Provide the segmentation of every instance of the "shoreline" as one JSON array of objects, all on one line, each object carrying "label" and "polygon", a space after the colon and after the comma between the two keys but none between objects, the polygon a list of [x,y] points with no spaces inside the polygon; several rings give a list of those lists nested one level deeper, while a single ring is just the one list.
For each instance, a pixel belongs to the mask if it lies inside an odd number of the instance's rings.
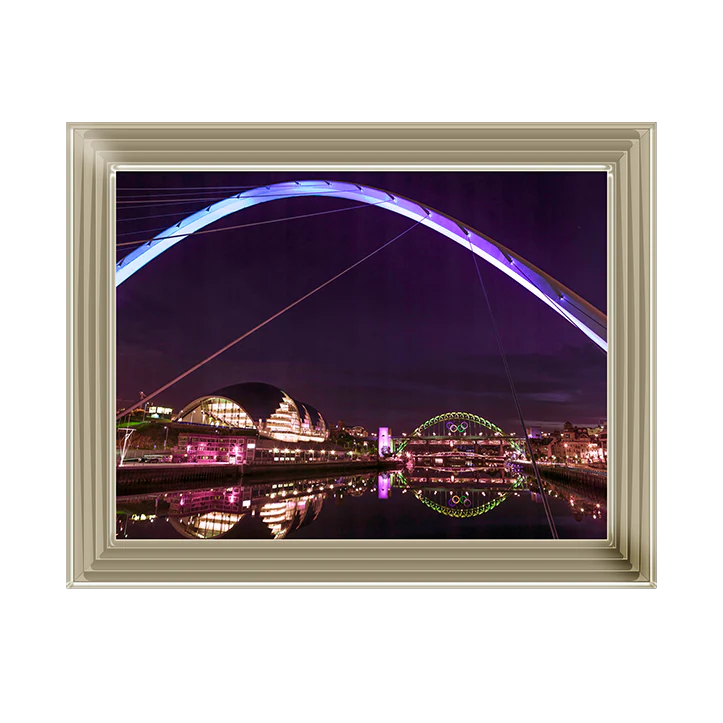
[{"label": "shoreline", "polygon": [[204,465],[196,464],[149,464],[125,466],[116,468],[116,497],[176,489],[189,489],[220,486],[234,486],[246,482],[259,482],[297,479],[315,475],[328,476],[392,470],[400,467],[400,463],[395,461],[370,460],[357,462],[298,463],[249,465],[215,464]]}]

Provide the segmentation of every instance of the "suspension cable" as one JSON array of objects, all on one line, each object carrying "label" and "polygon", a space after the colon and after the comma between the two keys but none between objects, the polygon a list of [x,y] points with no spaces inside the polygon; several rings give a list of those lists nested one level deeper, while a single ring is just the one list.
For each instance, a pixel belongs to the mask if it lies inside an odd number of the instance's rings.
[{"label": "suspension cable", "polygon": [[123,188],[117,188],[115,191],[125,193],[155,193],[166,193],[172,191],[200,191],[244,189],[249,189],[258,188],[259,184],[253,185],[221,185],[217,186],[213,185],[195,186],[180,186],[170,187],[164,186],[160,187],[144,187],[135,188],[131,187]]},{"label": "suspension cable", "polygon": [[[186,205],[190,203],[196,203],[200,201],[206,201],[208,207],[212,206],[218,203],[234,198],[243,200],[247,199],[262,198],[268,199],[273,198],[290,198],[294,197],[286,193],[273,193],[250,195],[245,195],[241,193],[230,196],[220,196],[216,195],[215,198],[207,198],[176,200],[164,200],[160,201],[150,200],[146,202],[134,200],[128,201],[120,200],[116,200],[116,206],[122,208],[122,210],[138,208],[161,206],[178,205]],[[305,194],[316,196],[334,195],[338,193],[338,190],[333,189],[328,191],[316,191],[312,194]]]},{"label": "suspension cable", "polygon": [[[300,219],[336,213],[363,208],[369,208],[387,202],[386,200],[370,204],[360,204],[343,208],[279,218],[237,225],[227,226],[221,228],[209,229],[204,229],[193,232],[194,236],[200,234],[217,233],[223,231],[245,228],[270,224],[283,221]],[[138,240],[116,243],[116,248],[126,247],[133,245],[140,245],[154,240],[152,237]],[[174,238],[182,238],[186,237],[190,234],[186,232],[173,235],[165,236],[158,241]],[[115,234],[118,236],[128,234]],[[162,227],[162,230],[169,227]]]},{"label": "suspension cable", "polygon": [[203,188],[193,188],[173,190],[160,188],[156,189],[126,189],[116,188],[116,197],[123,200],[156,198],[161,200],[165,197],[170,198],[185,196],[218,195],[220,193],[240,192],[250,189],[259,187],[258,185],[254,186],[243,186],[232,186],[219,189],[215,187]]},{"label": "suspension cable", "polygon": [[116,417],[117,421],[126,416],[156,396],[218,356],[300,303],[336,280],[378,253],[406,234],[418,225],[425,218],[421,218],[396,236],[334,276],[316,287],[254,327],[173,379],[120,413]]},{"label": "suspension cable", "polygon": [[547,521],[553,540],[559,538],[542,482],[529,439],[527,429],[511,372],[499,332],[491,304],[471,241],[468,237],[469,248],[472,255],[477,274],[489,312],[492,325],[509,384],[530,456]]},{"label": "suspension cable", "polygon": [[223,195],[218,191],[203,194],[199,193],[184,195],[171,194],[164,196],[144,196],[137,198],[129,198],[116,196],[116,204],[132,207],[159,205],[167,205],[175,203],[183,203],[197,201],[214,202],[228,198],[228,194]]},{"label": "suspension cable", "polygon": [[[121,217],[117,215],[116,220],[116,224],[123,222],[128,222],[143,221],[149,219],[173,217],[178,217],[180,213],[185,213],[182,211],[173,211],[166,213],[131,217]],[[126,210],[124,209],[115,209],[118,210]]]}]

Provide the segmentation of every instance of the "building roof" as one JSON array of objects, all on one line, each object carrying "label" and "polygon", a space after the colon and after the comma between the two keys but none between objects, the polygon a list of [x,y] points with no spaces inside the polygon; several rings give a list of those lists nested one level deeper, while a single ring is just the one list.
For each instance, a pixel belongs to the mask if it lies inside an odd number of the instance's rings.
[{"label": "building roof", "polygon": [[234,402],[243,408],[252,418],[256,422],[261,419],[265,420],[277,410],[284,398],[282,390],[272,385],[260,382],[249,382],[225,387],[212,393],[207,397],[222,397]]},{"label": "building roof", "polygon": [[[283,399],[284,392],[277,387],[263,382],[248,382],[225,387],[208,396],[226,398],[241,406],[252,418],[256,422],[260,419],[268,419],[278,408]],[[318,427],[321,420],[321,414],[317,409],[308,403],[302,402],[287,395],[291,398],[297,407],[300,417],[304,418],[304,410],[308,411],[311,422],[313,427]]]},{"label": "building roof", "polygon": [[[276,386],[261,382],[248,382],[224,387],[193,401],[182,409],[177,418],[179,420],[189,415],[205,401],[210,399],[219,398],[226,399],[244,410],[249,416],[251,421],[256,429],[264,433],[264,426],[273,415],[278,411],[281,404],[290,400],[298,411],[298,418],[302,425],[307,414],[311,423],[311,429],[304,434],[319,435],[328,433],[326,424],[320,412],[313,406],[295,399]],[[268,433],[273,437],[273,433]]]},{"label": "building roof", "polygon": [[319,411],[314,407],[304,402],[301,402],[297,400],[294,400],[296,404],[300,411],[300,415],[302,415],[302,408],[304,408],[308,411],[312,426],[314,427],[318,427],[321,420],[321,415]]}]

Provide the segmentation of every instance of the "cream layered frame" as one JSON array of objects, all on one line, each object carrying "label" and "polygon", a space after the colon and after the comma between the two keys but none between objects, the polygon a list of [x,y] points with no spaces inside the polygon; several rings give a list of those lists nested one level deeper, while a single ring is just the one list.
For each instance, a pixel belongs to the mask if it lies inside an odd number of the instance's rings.
[{"label": "cream layered frame", "polygon": [[[445,124],[158,124],[68,123],[67,128],[68,175],[67,394],[68,451],[67,466],[67,582],[72,587],[655,587],[655,123]],[[115,540],[115,177],[117,171],[175,171],[285,170],[305,172],[371,170],[448,171],[605,171],[608,176],[608,415],[609,424],[608,539],[600,540]]]}]

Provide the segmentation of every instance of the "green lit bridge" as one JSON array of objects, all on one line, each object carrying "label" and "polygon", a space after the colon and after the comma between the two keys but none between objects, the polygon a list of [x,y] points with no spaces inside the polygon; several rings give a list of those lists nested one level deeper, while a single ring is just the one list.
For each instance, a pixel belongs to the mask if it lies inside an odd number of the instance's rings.
[{"label": "green lit bridge", "polygon": [[505,462],[524,457],[524,440],[518,436],[508,434],[492,423],[477,415],[466,412],[448,412],[429,419],[408,435],[393,437],[393,454],[414,460],[415,465],[440,467],[450,469],[464,466],[468,467],[489,468],[504,466]]}]

